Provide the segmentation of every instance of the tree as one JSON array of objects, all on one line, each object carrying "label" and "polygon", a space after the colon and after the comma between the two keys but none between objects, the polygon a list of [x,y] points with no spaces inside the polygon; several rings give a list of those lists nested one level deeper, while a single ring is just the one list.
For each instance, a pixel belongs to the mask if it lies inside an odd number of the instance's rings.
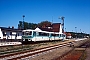
[{"label": "tree", "polygon": [[29,29],[35,29],[37,26],[37,24],[33,23],[29,23],[28,26]]},{"label": "tree", "polygon": [[19,21],[18,28],[21,29],[23,28],[23,22],[21,21]]},{"label": "tree", "polygon": [[[37,25],[36,23],[32,23],[24,22],[24,24],[23,23],[22,21],[19,21],[18,27],[19,29],[34,29],[38,26]],[[24,28],[23,28],[23,24],[24,26]]]},{"label": "tree", "polygon": [[51,22],[47,21],[41,21],[43,22],[38,23],[38,27],[49,26],[51,25]]},{"label": "tree", "polygon": [[28,29],[28,22],[24,22],[24,29]]},{"label": "tree", "polygon": [[[43,21],[37,24],[36,23],[28,23],[28,22],[26,22],[25,21],[23,22],[23,21],[19,21],[18,27],[19,29],[35,29],[38,26],[38,27],[44,27],[45,26],[46,27],[46,26],[50,26],[51,25],[51,22],[48,21]],[[23,24],[24,23],[24,24]],[[24,25],[24,26],[23,26]]]}]

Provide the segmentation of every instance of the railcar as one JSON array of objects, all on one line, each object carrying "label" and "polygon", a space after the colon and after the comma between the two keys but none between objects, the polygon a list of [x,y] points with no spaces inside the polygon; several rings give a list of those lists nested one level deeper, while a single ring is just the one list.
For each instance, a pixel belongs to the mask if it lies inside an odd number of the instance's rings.
[{"label": "railcar", "polygon": [[24,30],[22,31],[23,35],[22,36],[22,42],[24,43],[25,42],[29,42],[34,41],[32,42],[41,41],[46,41],[59,40],[63,39],[63,37],[66,38],[66,35],[62,33],[52,32],[43,31],[39,31],[28,29],[29,30]]}]

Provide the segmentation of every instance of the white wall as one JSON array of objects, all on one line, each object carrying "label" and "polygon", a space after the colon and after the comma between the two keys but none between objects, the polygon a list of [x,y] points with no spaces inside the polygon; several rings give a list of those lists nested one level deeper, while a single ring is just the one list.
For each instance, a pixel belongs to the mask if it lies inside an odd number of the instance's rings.
[{"label": "white wall", "polygon": [[62,25],[60,23],[59,33],[62,33]]},{"label": "white wall", "polygon": [[1,38],[0,39],[3,39],[3,35],[0,27],[0,36]]}]

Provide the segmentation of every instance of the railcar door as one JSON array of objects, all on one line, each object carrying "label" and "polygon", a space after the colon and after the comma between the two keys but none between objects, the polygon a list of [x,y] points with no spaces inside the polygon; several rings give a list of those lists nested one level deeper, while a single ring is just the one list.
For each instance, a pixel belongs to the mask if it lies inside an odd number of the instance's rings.
[{"label": "railcar door", "polygon": [[37,32],[33,31],[33,39],[31,40],[36,41],[36,33]]},{"label": "railcar door", "polygon": [[49,35],[49,40],[52,40],[51,36],[52,37],[51,33],[50,32]]}]

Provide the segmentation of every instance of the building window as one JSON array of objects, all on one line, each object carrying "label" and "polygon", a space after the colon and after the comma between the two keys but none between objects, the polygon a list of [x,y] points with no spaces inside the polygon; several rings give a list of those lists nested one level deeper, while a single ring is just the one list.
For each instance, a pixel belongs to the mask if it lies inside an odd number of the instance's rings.
[{"label": "building window", "polygon": [[15,36],[17,37],[17,33]]},{"label": "building window", "polygon": [[19,37],[19,32],[18,35]]},{"label": "building window", "polygon": [[6,36],[5,32],[3,32],[3,36]]},{"label": "building window", "polygon": [[10,32],[10,35],[12,35],[12,32]]}]

